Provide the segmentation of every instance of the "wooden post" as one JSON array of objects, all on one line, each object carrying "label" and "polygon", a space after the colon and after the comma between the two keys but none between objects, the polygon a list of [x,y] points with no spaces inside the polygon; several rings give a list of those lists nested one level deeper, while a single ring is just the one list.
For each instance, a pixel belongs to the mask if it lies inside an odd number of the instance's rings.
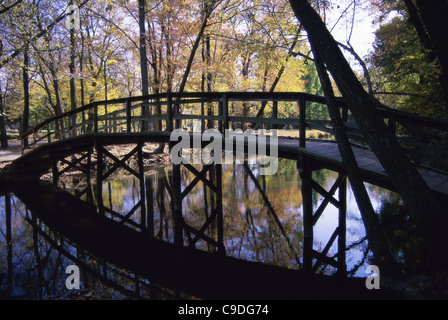
[{"label": "wooden post", "polygon": [[[278,102],[277,100],[273,100],[273,112],[272,119],[277,119],[278,117]],[[277,124],[273,124],[272,127],[272,129],[277,129],[278,127],[278,125]]]},{"label": "wooden post", "polygon": [[299,145],[302,149],[306,147],[306,102],[305,98],[302,94],[299,99],[299,124],[300,122],[299,128],[300,132],[299,139]]},{"label": "wooden post", "polygon": [[223,217],[223,213],[222,190],[222,164],[215,164],[216,170],[216,184],[217,190],[216,195],[217,197],[216,202],[217,224],[217,231],[218,253],[225,254],[224,240]]},{"label": "wooden post", "polygon": [[96,191],[96,195],[98,207],[98,210],[100,215],[104,215],[105,213],[102,194],[103,172],[103,166],[104,168],[103,159],[103,153],[102,146],[96,146],[97,156],[97,170],[96,185],[97,183]]},{"label": "wooden post", "polygon": [[128,100],[126,100],[126,127],[127,133],[130,133],[131,131],[131,102],[128,98]]},{"label": "wooden post", "polygon": [[94,133],[98,133],[98,105],[96,102],[94,105]]},{"label": "wooden post", "polygon": [[51,132],[50,123],[48,123],[47,128],[47,139],[48,143],[51,143]]},{"label": "wooden post", "polygon": [[52,180],[54,185],[57,185],[59,176],[59,173],[57,165],[58,159],[57,161],[56,157],[52,151],[50,149],[50,155],[52,166]]},{"label": "wooden post", "polygon": [[86,131],[86,127],[85,123],[86,119],[85,115],[85,111],[83,109],[82,114],[82,121],[83,125],[82,127],[82,131],[85,135]]},{"label": "wooden post", "polygon": [[[345,249],[346,245],[346,226],[347,204],[347,179],[345,176],[339,186],[339,219],[338,228],[339,232],[338,237],[338,274],[344,276],[347,274],[346,257]],[[344,174],[339,173],[340,178]]]},{"label": "wooden post", "polygon": [[172,175],[173,183],[173,199],[172,203],[173,207],[174,225],[175,231],[174,240],[174,244],[179,247],[183,247],[183,223],[182,211],[181,188],[181,178],[180,165],[173,165],[173,177]]},{"label": "wooden post", "polygon": [[[174,108],[173,113],[175,115],[179,115],[180,113],[180,106],[179,102],[181,99],[181,97],[179,96],[174,104]],[[180,129],[182,125],[182,120],[180,119],[174,119],[174,129]]]},{"label": "wooden post", "polygon": [[147,230],[146,211],[145,190],[145,177],[144,172],[143,153],[142,149],[143,147],[143,143],[139,143],[137,152],[138,154],[138,160],[140,187],[140,204],[141,212],[140,211],[141,218],[141,230]]},{"label": "wooden post", "polygon": [[223,122],[223,126],[222,130],[224,131],[227,129],[229,129],[229,125],[228,110],[228,99],[227,94],[223,94],[222,97],[222,112]]},{"label": "wooden post", "polygon": [[88,153],[87,163],[86,178],[87,182],[87,186],[89,189],[87,195],[88,202],[92,204],[93,206],[94,201],[91,186],[91,160],[93,151],[92,148],[89,148]]},{"label": "wooden post", "polygon": [[311,272],[313,265],[313,255],[312,257],[313,249],[313,213],[312,190],[312,173],[310,164],[310,160],[303,155],[299,162],[299,170],[302,183],[301,189],[303,202],[303,209],[302,213],[303,217],[304,234],[303,253],[303,266],[304,272]]},{"label": "wooden post", "polygon": [[109,132],[109,128],[110,122],[108,115],[107,117],[108,111],[108,107],[107,109],[108,104],[106,102],[104,105],[104,112],[105,110],[104,119],[105,119],[104,122],[104,132],[107,133]]},{"label": "wooden post", "polygon": [[67,135],[68,133],[67,137],[72,137],[72,116],[68,116],[67,119]]},{"label": "wooden post", "polygon": [[218,117],[222,118],[220,119],[222,120],[218,120],[218,131],[222,133],[224,132],[224,110],[223,112],[224,106],[223,108],[224,100],[224,94],[222,98],[218,103]]},{"label": "wooden post", "polygon": [[173,130],[173,118],[172,101],[172,97],[170,93],[167,93],[167,118],[166,129],[168,132],[172,132]]},{"label": "wooden post", "polygon": [[147,204],[147,230],[149,237],[154,238],[154,206],[153,197],[154,193],[153,188],[153,181],[152,176],[148,176],[148,179],[145,179],[146,200]]},{"label": "wooden post", "polygon": [[6,293],[8,297],[11,294],[13,286],[13,251],[12,222],[11,197],[8,193],[5,196],[5,212],[6,236],[5,238],[6,242],[7,270],[6,289]]}]

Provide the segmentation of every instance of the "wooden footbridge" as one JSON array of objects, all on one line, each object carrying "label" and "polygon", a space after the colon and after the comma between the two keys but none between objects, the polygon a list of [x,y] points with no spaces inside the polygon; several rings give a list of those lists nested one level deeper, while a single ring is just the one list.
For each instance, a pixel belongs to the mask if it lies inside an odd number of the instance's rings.
[{"label": "wooden footbridge", "polygon": [[[224,266],[239,277],[222,277],[216,292],[209,291],[219,282],[199,281],[200,273],[194,283],[179,276],[176,283],[186,291],[194,287],[190,294],[206,297],[231,297],[231,292],[239,292],[246,298],[277,295],[282,291],[289,297],[310,297],[310,289],[300,293],[287,284],[287,277],[310,288],[323,288],[337,297],[342,282],[321,282],[323,278],[311,276],[322,264],[335,266],[341,276],[346,274],[345,258],[346,178],[342,159],[335,141],[331,140],[332,128],[329,118],[324,116],[326,107],[324,98],[302,93],[280,93],[228,92],[224,93],[172,93],[94,102],[83,107],[46,120],[23,135],[23,155],[13,163],[17,170],[38,177],[50,171],[55,185],[61,175],[74,168],[85,173],[88,186],[79,195],[86,195],[88,205],[70,200],[72,196],[65,195],[64,201],[74,207],[70,210],[60,209],[53,203],[61,201],[58,191],[48,186],[41,188],[42,197],[35,197],[32,191],[17,194],[38,213],[85,245],[99,242],[98,235],[104,235],[102,242],[106,247],[91,247],[94,252],[107,256],[117,248],[128,258],[116,261],[120,265],[146,273],[158,273],[166,285],[172,285],[172,273],[196,274],[202,264],[220,269]],[[228,128],[252,128],[259,129],[278,129],[278,156],[297,160],[299,169],[304,158],[309,159],[307,167],[313,170],[328,168],[338,172],[339,176],[328,191],[312,179],[310,174],[302,175],[302,195],[304,203],[304,239],[302,267],[303,274],[271,266],[265,267],[226,257],[224,243],[221,164],[203,164],[201,170],[189,164],[174,165],[170,194],[175,227],[175,239],[172,245],[162,244],[154,238],[152,209],[146,200],[143,145],[147,143],[169,144],[172,131],[181,128],[191,133],[190,138],[207,128],[216,128],[221,134]],[[444,200],[448,199],[448,152],[431,143],[431,137],[438,134],[447,135],[448,123],[379,107],[380,113],[390,129],[401,143],[434,193]],[[131,211],[121,216],[120,224],[98,222],[108,215],[119,216],[103,203],[103,183],[118,168],[124,168],[140,181],[141,199]],[[386,174],[372,151],[363,143],[363,138],[343,102],[339,99],[341,112],[364,180],[394,190]],[[205,217],[202,227],[196,228],[185,222],[182,211],[182,201],[200,180],[215,195],[212,213]],[[339,223],[325,248],[318,252],[313,247],[313,227],[326,207],[330,203],[338,208]],[[259,184],[254,173],[247,168],[270,213],[282,231],[281,222]],[[121,157],[113,154],[106,146],[129,143],[135,146],[129,153]],[[150,243],[150,251],[125,252],[131,241]],[[182,190],[180,170],[182,166],[197,177]],[[198,253],[193,250],[200,239],[214,248],[212,254]],[[173,269],[172,259],[192,257],[186,269]],[[350,280],[347,284],[354,296],[359,292],[367,293],[358,283]],[[312,206],[312,191],[321,194],[324,200],[316,209]],[[338,238],[338,254],[334,257],[327,257],[328,250]],[[126,223],[140,230],[136,233],[119,229]],[[75,223],[70,213],[82,212],[81,223]],[[251,269],[266,276],[258,285]],[[91,241],[83,242],[83,226],[89,230]],[[140,220],[137,224],[129,218],[136,212],[140,208]],[[84,212],[100,213],[90,223],[85,222],[89,215]],[[308,139],[310,129],[317,138],[326,134],[328,139]],[[248,116],[246,110],[257,110],[257,116]],[[206,232],[212,225],[216,229],[212,236]],[[114,164],[106,167],[104,161],[107,157]],[[129,165],[130,158],[136,158],[136,166]],[[95,154],[96,171],[91,165]],[[91,179],[96,183],[96,189],[90,186]],[[119,244],[115,235],[122,233]],[[151,260],[135,257],[147,257],[152,254]],[[259,284],[269,284],[264,290]]]},{"label": "wooden footbridge", "polygon": [[[289,130],[280,130],[278,145],[280,156],[296,159],[302,154],[338,171],[344,172],[342,159],[335,141],[325,140],[307,139],[307,130],[318,130],[317,137],[323,133],[332,134],[332,126],[326,111],[325,98],[303,93],[230,92],[220,93],[172,93],[135,97],[94,102],[77,109],[46,120],[32,128],[22,136],[23,156],[15,162],[28,173],[45,173],[64,157],[83,150],[89,150],[112,144],[154,142],[167,144],[170,140],[170,134],[174,129],[183,128],[192,131],[203,131],[207,128],[214,128],[223,133],[225,129],[240,128],[261,128],[272,129],[289,128]],[[411,159],[419,166],[419,170],[430,188],[441,196],[448,194],[448,150],[438,147],[430,138],[435,135],[444,136],[448,133],[448,123],[387,108],[377,108],[389,128],[397,137]],[[341,113],[359,165],[366,180],[392,189],[385,172],[375,155],[366,145],[357,125],[353,121],[343,101],[339,100]],[[244,109],[257,110],[257,117],[242,115]],[[297,116],[285,116],[286,112]]]}]

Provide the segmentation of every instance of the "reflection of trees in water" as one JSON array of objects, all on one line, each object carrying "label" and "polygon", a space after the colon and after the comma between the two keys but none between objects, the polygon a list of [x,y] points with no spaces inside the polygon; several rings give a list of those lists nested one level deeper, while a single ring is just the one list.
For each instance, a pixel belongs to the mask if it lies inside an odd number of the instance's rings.
[{"label": "reflection of trees in water", "polygon": [[[422,244],[422,240],[409,217],[409,213],[405,210],[401,199],[398,194],[389,190],[370,184],[366,183],[368,193],[376,207],[375,209],[380,219],[382,229],[385,235],[390,250],[396,261],[400,263],[401,269],[407,272],[421,272],[429,267],[429,263],[424,261],[425,252]],[[352,206],[348,208],[347,218],[351,223],[348,224],[347,233],[348,238],[346,243],[347,261],[350,261],[350,267],[348,271],[350,275],[358,274],[363,276],[364,272],[363,267],[369,264],[381,264],[383,274],[387,274],[389,269],[394,270],[392,265],[386,265],[382,262],[375,259],[370,250],[368,239],[365,235],[365,228],[355,201]],[[337,173],[326,169],[313,171],[313,179],[328,190],[337,177]],[[322,199],[317,193],[313,193],[313,204],[315,208],[318,207]],[[322,246],[322,244],[315,239],[315,246]],[[350,183],[348,187],[350,190]]]},{"label": "reflection of trees in water", "polygon": [[[280,159],[278,173],[274,176],[260,176],[256,165],[222,165],[222,200],[224,215],[224,242],[226,254],[234,257],[294,268],[300,267],[303,249],[303,231],[301,183],[295,161]],[[42,284],[33,286],[41,288],[40,295],[44,297],[49,294],[58,295],[57,281],[66,277],[62,266],[67,260],[47,243],[28,225],[27,229],[22,226],[15,231],[17,238],[14,243],[22,249],[20,268],[28,268],[33,282]],[[418,258],[421,253],[421,240],[409,220],[408,214],[399,208],[400,200],[397,195],[386,190],[369,184],[368,188],[369,194],[383,202],[377,210],[394,256],[401,262],[417,267]],[[148,220],[148,227],[156,238],[174,243],[173,192],[171,167],[160,170],[146,171],[145,186]],[[140,186],[135,177],[120,173],[103,183],[103,203],[116,211],[124,214],[136,205],[140,199]],[[199,230],[216,207],[216,194],[200,181],[183,200],[182,207],[184,222]],[[355,257],[350,265],[352,275],[363,265],[370,264],[368,243],[364,234],[354,234],[347,243],[346,252],[354,250],[361,254]],[[312,178],[327,190],[337,178],[337,173],[327,170],[315,170]],[[98,261],[79,249],[66,247],[68,251],[74,251],[100,275],[106,267],[104,262]],[[181,168],[182,191],[195,179],[195,175],[187,169]],[[205,229],[204,234],[212,239],[217,239],[217,225],[215,219]],[[216,251],[215,245],[200,239],[195,245],[196,248],[208,251]],[[208,170],[206,178],[215,183],[217,178],[215,170]],[[134,280],[116,276],[119,282],[136,286]],[[348,218],[362,223],[358,214],[348,211]],[[322,199],[314,191],[313,196],[313,204],[316,208]],[[2,257],[1,273],[6,275],[8,262]],[[137,207],[132,218],[137,224],[140,220],[140,211]],[[96,286],[95,279],[84,275],[89,286]],[[189,243],[191,238],[186,231],[184,237],[185,245]],[[6,289],[7,277],[2,278],[2,291]],[[28,257],[32,257],[32,267],[24,263]],[[4,241],[0,250],[4,253],[8,250]],[[26,276],[21,275],[22,283],[26,284]],[[2,224],[2,233],[6,235],[6,228]],[[39,243],[41,247],[37,250],[33,243]],[[331,266],[321,272],[331,272]],[[347,258],[352,259],[349,252]],[[199,171],[203,168],[197,165]],[[24,236],[17,236],[18,232]]]},{"label": "reflection of trees in water", "polygon": [[32,222],[39,227],[44,228],[41,222],[27,214],[26,209],[22,203],[12,196],[3,196],[0,201],[0,219],[2,234],[0,238],[0,275],[2,275],[0,290],[0,294],[6,298],[10,297],[40,299],[61,294],[61,280],[65,278],[62,266],[64,259],[52,246],[40,239],[35,228],[32,227]]},{"label": "reflection of trees in water", "polygon": [[[301,208],[302,204],[301,183],[295,161],[280,158],[278,173],[274,176],[264,176],[258,175],[257,165],[249,165],[257,182],[252,177],[242,164],[222,166],[222,185],[224,216],[224,243],[227,254],[235,257],[275,264],[294,268],[300,265],[303,238]],[[146,175],[146,196],[148,216],[152,216],[147,226],[153,230],[156,238],[170,242],[174,242],[174,222],[172,206],[172,185],[171,168],[167,167],[163,170],[155,170]],[[182,211],[184,222],[198,230],[202,227],[207,218],[211,216],[216,206],[216,194],[200,181],[184,199]],[[103,201],[116,211],[125,212],[134,206],[140,198],[138,182],[134,177],[121,174],[116,178],[105,182]],[[354,232],[351,242],[347,242],[348,252],[352,249],[362,253],[353,267],[352,272],[356,271],[367,259],[369,251],[367,239],[353,238],[360,230],[351,230],[349,225],[348,233]],[[337,173],[326,169],[312,171],[312,176],[314,181],[328,190],[337,178]],[[368,183],[367,188],[372,197],[383,201],[394,200],[394,193]],[[181,171],[182,190],[186,188],[196,176],[184,167]],[[217,239],[216,218],[205,229],[204,234],[211,239]],[[212,252],[217,248],[208,241],[200,240],[195,244],[196,248]],[[316,208],[323,199],[317,192],[313,192],[313,204]],[[216,175],[214,170],[208,170],[206,178],[215,183]],[[184,236],[185,245],[192,239],[192,235],[185,231]],[[348,212],[349,219],[358,219],[357,213]],[[316,238],[315,243],[316,248],[326,245]],[[133,215],[134,221],[139,222],[139,209]],[[203,167],[199,165],[195,168],[200,171]],[[403,254],[399,249],[395,255]]]},{"label": "reflection of trees in water", "polygon": [[[2,196],[0,202],[0,298],[29,299],[125,299],[129,298],[138,299],[168,299],[183,296],[175,292],[160,287],[125,270],[96,257],[56,233],[38,218],[27,210],[23,204],[13,196]],[[81,290],[68,290],[65,286],[65,281],[68,276],[65,272],[66,266],[76,264],[80,268],[81,276]]]},{"label": "reflection of trees in water", "polygon": [[166,171],[158,171],[154,176],[153,182],[156,189],[155,197],[156,197],[154,212],[154,224],[155,228],[154,233],[158,239],[159,239],[171,242],[174,240],[174,221],[173,217],[171,213],[171,205],[173,197],[171,185],[169,181],[169,173]]},{"label": "reflection of trees in water", "polygon": [[[282,162],[276,177],[258,175],[256,165],[250,168],[256,177],[261,190],[257,189],[256,183],[242,164],[223,166],[222,177],[222,185],[224,216],[224,238],[227,255],[245,259],[290,267],[297,267],[296,257],[299,253],[302,234],[300,211],[301,203],[301,193],[294,161]],[[214,204],[214,194],[203,187],[195,187],[184,202],[184,217],[192,225],[198,227],[211,212],[211,208]],[[195,177],[187,171],[184,177],[189,183]],[[209,236],[214,236],[213,225],[210,225]],[[198,247],[202,249],[209,249],[206,245],[198,243]],[[269,209],[269,204],[275,212],[277,221]],[[262,191],[270,203],[263,200]],[[284,232],[280,229],[279,223]],[[295,252],[291,248],[295,248]]]}]

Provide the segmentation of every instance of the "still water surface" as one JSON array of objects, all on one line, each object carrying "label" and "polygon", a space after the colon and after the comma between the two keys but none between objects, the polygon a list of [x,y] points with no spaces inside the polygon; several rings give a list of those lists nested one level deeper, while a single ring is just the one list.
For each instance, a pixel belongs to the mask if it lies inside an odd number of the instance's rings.
[{"label": "still water surface", "polygon": [[[69,240],[55,233],[34,215],[14,194],[0,196],[0,298],[43,299],[103,298],[110,299],[143,298],[156,299],[189,298],[174,290],[160,287],[151,282],[92,255]],[[299,270],[303,262],[303,220],[301,182],[295,160],[280,159],[278,174],[271,176],[259,176],[257,165],[222,165],[223,238],[222,243],[217,243],[218,223],[215,218],[204,228],[203,237],[194,244],[197,249],[214,252],[222,245],[227,256]],[[174,243],[175,239],[175,223],[172,206],[173,188],[172,167],[155,165],[146,169],[145,180],[145,230],[150,229],[155,238]],[[410,240],[418,244],[418,238],[408,236],[413,231],[406,214],[401,207],[398,195],[390,191],[371,185],[366,185],[373,205],[387,231],[388,239],[395,257],[398,261],[411,267],[409,261],[416,261],[416,245],[408,251]],[[106,208],[106,215],[117,222],[125,215],[130,217],[122,223],[127,227],[140,230],[142,225],[140,185],[138,179],[121,171],[103,183],[103,203]],[[366,277],[365,269],[373,260],[368,244],[362,219],[349,185],[347,190],[346,255],[347,274],[351,277]],[[184,222],[196,230],[201,229],[216,207],[218,195],[200,181],[181,202]],[[338,209],[330,203],[314,226],[313,249],[321,253],[338,225]],[[65,268],[73,263],[81,268],[81,286],[79,290],[68,290],[65,286]],[[330,189],[337,177],[337,173],[325,169],[313,172],[313,179],[326,189]],[[86,187],[86,182],[75,175],[65,177],[59,185],[75,194]],[[196,176],[184,167],[181,172],[182,191]],[[332,275],[337,271],[335,267],[323,264],[316,272]],[[338,251],[338,242],[334,241],[326,256],[335,257]],[[183,235],[185,245],[193,241],[196,235],[186,230]],[[317,193],[313,193],[313,204],[316,209],[324,198]],[[97,190],[93,184],[92,195]]]}]

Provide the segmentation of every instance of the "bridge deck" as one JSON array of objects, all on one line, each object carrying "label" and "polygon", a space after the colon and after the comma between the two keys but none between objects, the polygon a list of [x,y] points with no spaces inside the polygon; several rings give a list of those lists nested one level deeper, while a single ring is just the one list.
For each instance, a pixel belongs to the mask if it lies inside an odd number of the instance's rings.
[{"label": "bridge deck", "polygon": [[[46,172],[51,168],[51,158],[52,154],[70,154],[80,150],[86,150],[93,147],[98,144],[103,145],[145,142],[159,142],[168,143],[170,138],[170,133],[166,132],[151,132],[147,133],[95,134],[89,134],[43,145],[29,152],[15,161],[16,165],[20,166],[22,170],[29,173]],[[278,138],[279,156],[296,160],[301,153],[316,160],[316,165],[329,168],[343,172],[344,168],[341,155],[336,142],[326,141],[315,141],[311,140],[307,141],[306,148],[299,147],[299,139],[285,138]],[[370,182],[393,190],[388,177],[379,161],[375,155],[371,150],[353,145],[353,150],[363,177],[366,182]],[[428,168],[420,167],[418,169],[428,184],[429,188],[441,196],[448,197],[448,174],[439,172]]]},{"label": "bridge deck", "polygon": [[[280,145],[284,147],[287,145],[299,149],[299,152],[303,153],[339,170],[343,170],[342,157],[339,151],[337,144],[333,142],[315,141],[308,141],[305,149],[298,147],[298,142],[293,140],[289,141],[281,140]],[[373,151],[365,148],[354,146],[353,149],[358,165],[363,174],[366,181],[374,183],[392,189],[389,179],[383,167]],[[418,166],[418,170],[427,183],[430,189],[444,196],[448,196],[448,174],[427,168]]]}]

